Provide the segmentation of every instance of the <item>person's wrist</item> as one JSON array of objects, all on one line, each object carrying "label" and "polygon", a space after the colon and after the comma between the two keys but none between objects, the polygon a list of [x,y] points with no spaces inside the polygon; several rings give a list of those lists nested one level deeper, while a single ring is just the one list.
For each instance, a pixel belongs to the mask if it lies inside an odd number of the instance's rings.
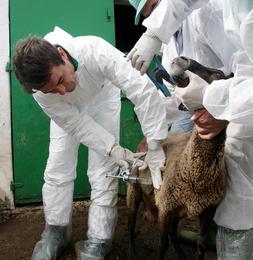
[{"label": "person's wrist", "polygon": [[159,140],[149,140],[148,143],[148,149],[153,151],[154,150],[158,150],[161,146],[161,144]]},{"label": "person's wrist", "polygon": [[119,146],[119,144],[115,143],[114,143],[111,148],[108,154],[109,157],[111,157],[112,153],[117,146]]},{"label": "person's wrist", "polygon": [[145,35],[151,38],[155,38],[159,39],[157,36],[147,29],[143,34],[144,35]]}]

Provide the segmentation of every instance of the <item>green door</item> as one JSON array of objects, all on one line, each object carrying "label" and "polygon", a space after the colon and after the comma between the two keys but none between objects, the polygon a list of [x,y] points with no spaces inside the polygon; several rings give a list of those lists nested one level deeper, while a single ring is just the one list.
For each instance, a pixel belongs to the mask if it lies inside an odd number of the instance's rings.
[{"label": "green door", "polygon": [[[91,1],[85,0],[66,1],[54,0],[10,0],[10,36],[12,52],[17,40],[27,37],[30,34],[36,34],[42,36],[48,32],[53,30],[54,26],[57,25],[73,35],[97,35],[102,37],[113,44],[115,43],[113,0],[95,0]],[[49,134],[49,120],[43,113],[31,96],[24,94],[16,80],[13,73],[11,74],[12,122],[13,148],[14,188],[15,204],[41,201],[41,188],[43,181],[43,174],[48,154]],[[87,149],[81,146],[79,154],[79,158],[78,171],[78,177],[75,183],[75,198],[82,197],[89,195],[90,190],[85,172],[87,168]]]}]

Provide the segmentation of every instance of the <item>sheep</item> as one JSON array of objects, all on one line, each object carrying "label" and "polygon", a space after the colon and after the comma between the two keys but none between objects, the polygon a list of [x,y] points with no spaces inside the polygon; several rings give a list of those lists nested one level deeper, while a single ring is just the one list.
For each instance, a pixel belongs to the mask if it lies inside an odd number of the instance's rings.
[{"label": "sheep", "polygon": [[[197,249],[196,260],[204,259],[204,255],[207,247],[208,231],[208,226],[213,217],[216,205],[221,201],[224,196],[226,188],[226,178],[227,174],[224,157],[224,150],[226,135],[225,129],[218,135],[211,140],[204,140],[199,137],[196,129],[194,127],[192,133],[184,134],[174,134],[169,136],[163,143],[166,156],[166,161],[165,170],[163,174],[163,183],[160,190],[154,190],[152,185],[132,184],[128,184],[127,191],[128,222],[129,240],[129,259],[134,259],[134,232],[138,208],[141,201],[143,201],[146,211],[145,215],[147,219],[152,220],[158,218],[160,237],[159,259],[163,259],[168,247],[168,234],[170,235],[171,241],[180,259],[182,260],[187,258],[182,249],[177,236],[177,229],[179,220],[185,217],[193,217],[198,216],[200,221],[200,234]],[[174,77],[176,73],[177,83],[181,80],[180,84],[184,84],[186,75],[181,72],[188,69],[200,76],[210,83],[213,79],[226,78],[222,72],[204,67],[195,61],[184,57],[179,57],[174,60]],[[149,170],[140,171],[136,169],[133,174],[142,177],[146,177],[150,176]],[[140,146],[146,146],[140,150],[148,150],[144,141]]]}]

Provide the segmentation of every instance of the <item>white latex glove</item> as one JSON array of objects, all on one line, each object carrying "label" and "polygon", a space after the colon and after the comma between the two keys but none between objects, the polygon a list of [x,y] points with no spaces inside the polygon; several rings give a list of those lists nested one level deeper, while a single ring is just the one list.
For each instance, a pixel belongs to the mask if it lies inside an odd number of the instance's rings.
[{"label": "white latex glove", "polygon": [[188,75],[190,82],[187,87],[183,88],[176,87],[175,92],[175,96],[178,97],[188,110],[193,111],[204,107],[202,106],[203,102],[203,97],[206,89],[209,85],[208,83],[197,75],[187,70],[187,71],[184,72]]},{"label": "white latex glove", "polygon": [[146,32],[142,34],[142,35],[133,48],[129,53],[127,56],[127,61],[131,60],[131,63],[133,67],[140,71],[141,75],[143,75],[147,70],[152,59],[153,59],[154,55],[158,54],[161,48],[162,43],[159,38],[154,35],[154,34],[147,30],[146,31]]},{"label": "white latex glove", "polygon": [[164,151],[162,145],[157,141],[153,140],[148,143],[149,148],[147,154],[145,158],[146,165],[141,166],[143,167],[139,167],[140,170],[144,170],[147,166],[149,167],[151,174],[153,184],[154,188],[159,189],[162,183],[162,177],[161,173],[165,168],[165,161],[166,159]]},{"label": "white latex glove", "polygon": [[135,163],[135,166],[141,167],[145,165],[145,162],[140,159],[139,158],[146,154],[142,152],[138,153],[134,153],[129,150],[125,148],[124,148],[118,144],[115,144],[112,148],[110,153],[109,156],[113,158],[117,164],[121,167],[129,168],[129,162],[132,166],[133,163]]}]

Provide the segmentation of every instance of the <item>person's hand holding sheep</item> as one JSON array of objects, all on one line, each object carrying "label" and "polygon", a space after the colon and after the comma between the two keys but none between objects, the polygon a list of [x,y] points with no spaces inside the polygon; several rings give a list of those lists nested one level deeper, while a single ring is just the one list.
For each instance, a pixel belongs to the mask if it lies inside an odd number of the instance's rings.
[{"label": "person's hand holding sheep", "polygon": [[175,96],[177,96],[189,111],[193,111],[202,108],[203,101],[203,97],[206,89],[209,85],[206,81],[201,78],[196,74],[191,72],[192,71],[185,71],[185,73],[189,78],[189,84],[184,88],[176,87],[175,92]]},{"label": "person's hand holding sheep", "polygon": [[202,139],[210,140],[220,133],[228,124],[229,122],[225,120],[220,120],[216,119],[205,109],[201,109],[196,111],[192,117],[191,120],[195,123],[197,131],[199,135]]}]

